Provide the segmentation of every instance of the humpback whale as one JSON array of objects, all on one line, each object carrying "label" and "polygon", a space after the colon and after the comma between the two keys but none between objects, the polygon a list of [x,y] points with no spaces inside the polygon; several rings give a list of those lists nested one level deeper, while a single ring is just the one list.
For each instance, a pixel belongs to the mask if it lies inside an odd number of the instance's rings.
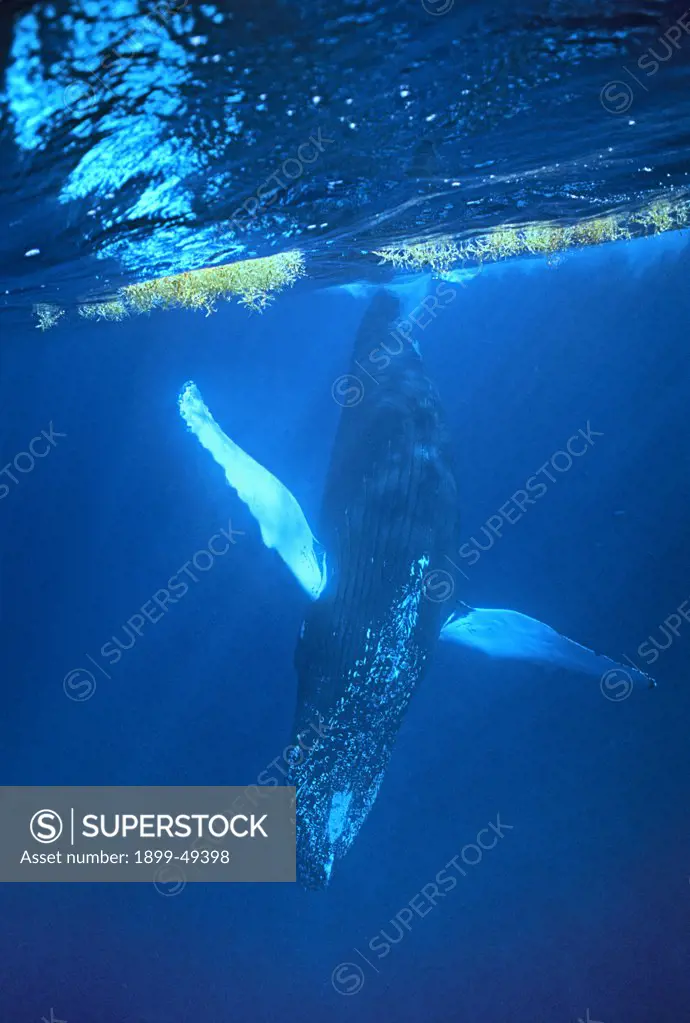
[{"label": "humpback whale", "polygon": [[[390,358],[380,358],[375,387],[368,388],[354,407],[342,407],[327,475],[317,540],[297,500],[282,482],[230,439],[212,417],[193,381],[184,385],[178,400],[182,420],[224,470],[227,480],[256,520],[265,546],[276,550],[309,598],[294,655],[298,683],[288,783],[296,787],[297,867],[299,881],[308,889],[327,887],[335,863],[347,853],[375,802],[409,702],[426,671],[438,641],[448,641],[480,650],[493,657],[522,660],[600,676],[614,669],[648,685],[654,681],[643,672],[623,666],[563,636],[545,624],[513,610],[473,608],[461,601],[451,609],[431,591],[428,584],[460,547],[459,488],[440,399],[435,386],[426,375],[418,345],[410,341]],[[401,316],[404,290],[384,286],[376,291],[366,310],[355,340],[351,372],[373,356]]]}]

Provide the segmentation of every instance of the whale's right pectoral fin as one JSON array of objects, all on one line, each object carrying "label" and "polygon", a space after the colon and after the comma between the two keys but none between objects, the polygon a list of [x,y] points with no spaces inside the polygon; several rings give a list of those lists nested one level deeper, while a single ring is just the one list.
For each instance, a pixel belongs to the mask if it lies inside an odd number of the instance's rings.
[{"label": "whale's right pectoral fin", "polygon": [[316,599],[326,584],[326,552],[314,537],[300,506],[294,496],[276,477],[247,454],[225,434],[216,422],[204,402],[196,385],[190,382],[185,385],[178,399],[180,413],[190,430],[224,470],[228,482],[248,508],[259,525],[263,542],[268,547],[276,550],[302,587],[312,599]]},{"label": "whale's right pectoral fin", "polygon": [[599,654],[560,634],[548,625],[514,610],[475,608],[464,605],[459,611],[451,615],[441,630],[440,638],[479,650],[491,657],[516,660],[524,660],[537,665],[548,665],[587,675],[615,681],[614,673],[622,673],[620,678],[650,688],[656,684],[651,676],[633,666],[623,665],[604,655]]}]

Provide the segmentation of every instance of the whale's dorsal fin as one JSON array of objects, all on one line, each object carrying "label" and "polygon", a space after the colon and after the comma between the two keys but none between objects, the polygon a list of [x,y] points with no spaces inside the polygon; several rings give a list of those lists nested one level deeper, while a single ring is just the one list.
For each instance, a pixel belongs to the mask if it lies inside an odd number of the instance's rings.
[{"label": "whale's dorsal fin", "polygon": [[228,482],[248,508],[259,525],[263,542],[269,548],[275,549],[307,594],[314,600],[321,594],[326,582],[326,558],[324,549],[315,538],[296,498],[276,477],[245,452],[226,435],[214,419],[193,382],[188,382],[181,391],[178,401],[180,413],[190,430],[224,470]]},{"label": "whale's dorsal fin", "polygon": [[548,625],[514,610],[478,608],[462,605],[447,620],[441,631],[440,637],[481,651],[495,658],[523,660],[540,665],[550,665],[606,680],[613,682],[612,672],[622,673],[622,679],[651,688],[656,684],[651,676],[636,667],[620,664],[606,656],[599,654],[558,633]]}]

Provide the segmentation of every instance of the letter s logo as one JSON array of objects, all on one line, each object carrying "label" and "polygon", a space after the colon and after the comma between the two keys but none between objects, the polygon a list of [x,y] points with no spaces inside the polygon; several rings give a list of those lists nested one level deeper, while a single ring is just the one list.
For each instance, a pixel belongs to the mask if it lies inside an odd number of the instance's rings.
[{"label": "letter s logo", "polygon": [[63,827],[62,821],[59,815],[55,811],[48,809],[44,809],[37,812],[32,816],[29,827],[30,833],[35,840],[43,844],[48,844],[56,841],[62,833]]},{"label": "letter s logo", "polygon": [[342,407],[353,407],[359,404],[362,400],[364,396],[364,387],[361,380],[356,376],[352,374],[344,374],[337,378],[333,383],[331,390],[332,397],[336,403]]},{"label": "letter s logo", "polygon": [[333,987],[337,993],[346,996],[351,996],[356,994],[360,991],[364,984],[364,974],[362,968],[357,964],[349,962],[340,963],[332,972],[331,979]]}]

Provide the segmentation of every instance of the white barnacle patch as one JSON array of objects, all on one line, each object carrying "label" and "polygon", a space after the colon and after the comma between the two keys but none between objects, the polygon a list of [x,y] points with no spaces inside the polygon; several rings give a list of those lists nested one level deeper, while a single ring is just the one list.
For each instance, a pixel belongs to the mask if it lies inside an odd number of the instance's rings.
[{"label": "white barnacle patch", "polygon": [[347,664],[340,691],[329,711],[330,738],[338,737],[335,743],[326,742],[318,762],[314,758],[298,783],[298,802],[312,806],[308,819],[301,826],[325,880],[330,880],[334,862],[343,856],[354,840],[377,797],[403,715],[421,674],[426,656],[426,649],[420,630],[423,578],[430,562],[430,555],[424,554],[405,563],[395,592],[388,596],[385,608],[364,624],[354,654]]},{"label": "white barnacle patch", "polygon": [[337,840],[344,831],[347,819],[347,812],[352,799],[353,791],[335,792],[332,798],[330,811],[327,824],[329,841],[333,843]]},{"label": "white barnacle patch", "polygon": [[411,563],[410,571],[411,583],[404,588],[399,600],[393,609],[393,626],[398,646],[403,648],[410,638],[418,620],[420,603],[422,595],[422,582],[424,573],[430,562],[429,556],[425,554]]},{"label": "white barnacle patch", "polygon": [[[377,700],[383,706],[401,698],[407,703],[416,680],[416,665],[419,653],[412,639],[419,620],[423,575],[431,559],[425,554],[411,562],[408,582],[402,586],[398,596],[392,603],[385,622],[378,634],[378,640],[369,677],[378,679]],[[400,679],[404,680],[401,691]]]}]

